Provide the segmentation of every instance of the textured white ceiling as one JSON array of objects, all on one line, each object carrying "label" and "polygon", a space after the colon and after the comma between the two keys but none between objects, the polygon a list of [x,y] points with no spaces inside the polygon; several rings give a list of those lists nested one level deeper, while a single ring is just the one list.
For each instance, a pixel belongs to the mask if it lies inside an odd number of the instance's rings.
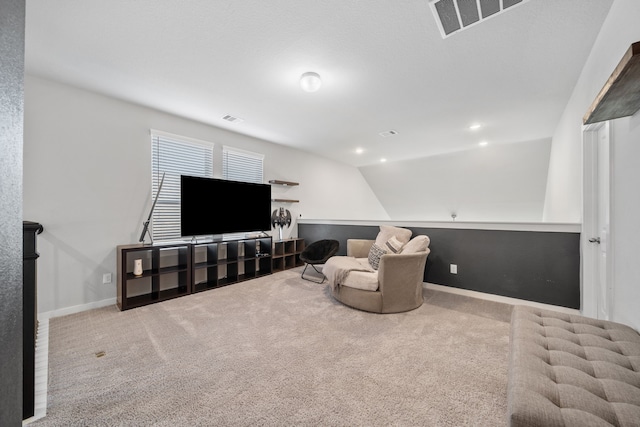
[{"label": "textured white ceiling", "polygon": [[[475,147],[482,138],[494,144],[550,138],[613,0],[533,0],[443,40],[427,0],[187,0],[27,0],[26,73],[50,78],[238,132],[315,153],[357,166],[377,163],[382,156],[390,161],[419,157]],[[323,87],[316,93],[304,93],[297,84],[300,74],[316,70],[323,78]],[[245,119],[233,125],[221,119],[228,114]],[[394,129],[399,135],[383,139],[378,133]],[[467,129],[474,121],[485,126],[475,133]],[[360,156],[354,152],[358,146],[365,150]]]}]

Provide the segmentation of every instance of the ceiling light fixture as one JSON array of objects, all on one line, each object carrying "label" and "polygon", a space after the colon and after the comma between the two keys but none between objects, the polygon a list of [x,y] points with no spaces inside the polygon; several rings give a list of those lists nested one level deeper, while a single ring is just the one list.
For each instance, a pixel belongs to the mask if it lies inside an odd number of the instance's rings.
[{"label": "ceiling light fixture", "polygon": [[477,130],[481,128],[481,124],[476,123],[471,125],[470,124],[469,129],[473,131]]},{"label": "ceiling light fixture", "polygon": [[358,154],[362,154],[364,152],[363,148],[356,148],[355,152]]},{"label": "ceiling light fixture", "polygon": [[320,88],[322,81],[319,74],[314,72],[306,72],[301,75],[300,81],[300,85],[303,90],[307,92],[314,92]]},{"label": "ceiling light fixture", "polygon": [[488,142],[486,141],[481,141],[479,144],[479,146],[484,147],[488,145]]},{"label": "ceiling light fixture", "polygon": [[381,158],[380,161],[382,163],[384,163],[388,160],[385,158]]}]

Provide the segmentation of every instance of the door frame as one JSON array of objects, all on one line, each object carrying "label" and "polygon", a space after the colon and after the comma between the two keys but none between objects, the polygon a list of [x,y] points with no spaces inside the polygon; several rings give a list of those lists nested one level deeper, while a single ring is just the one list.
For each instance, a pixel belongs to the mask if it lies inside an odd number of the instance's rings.
[{"label": "door frame", "polygon": [[[582,143],[583,161],[583,215],[581,239],[581,249],[582,298],[581,311],[583,315],[595,318],[603,317],[599,312],[599,299],[603,292],[607,292],[607,318],[611,318],[611,302],[613,297],[614,281],[612,265],[613,265],[613,225],[610,219],[607,236],[601,236],[598,214],[601,203],[608,203],[609,219],[612,218],[611,204],[612,190],[612,162],[613,138],[610,123],[606,121],[589,125],[583,127]],[[609,140],[609,150],[608,184],[605,190],[604,200],[600,200],[598,188],[599,188],[598,164],[599,160],[598,149],[598,139],[601,132],[605,132]],[[605,245],[606,261],[603,266],[606,271],[601,275],[600,253],[602,244]],[[601,238],[601,244],[589,243],[590,238]],[[605,283],[601,283],[601,277],[605,279]]]}]

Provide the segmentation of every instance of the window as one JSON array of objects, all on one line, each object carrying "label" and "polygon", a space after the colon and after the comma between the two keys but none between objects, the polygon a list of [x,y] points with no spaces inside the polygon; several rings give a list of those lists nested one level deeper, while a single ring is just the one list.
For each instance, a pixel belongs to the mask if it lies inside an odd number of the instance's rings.
[{"label": "window", "polygon": [[179,239],[181,235],[180,228],[180,175],[186,175],[213,178],[213,150],[214,144],[152,130],[151,134],[152,150],[152,200],[155,200],[163,175],[164,179],[158,200],[153,212],[152,238],[154,241]]},{"label": "window", "polygon": [[[263,184],[263,165],[264,155],[234,148],[227,146],[223,146],[223,178],[229,180]],[[233,233],[226,235],[231,238],[242,238],[245,233]]]},{"label": "window", "polygon": [[225,146],[223,148],[223,178],[230,180],[257,183],[263,183],[263,165],[264,155]]}]

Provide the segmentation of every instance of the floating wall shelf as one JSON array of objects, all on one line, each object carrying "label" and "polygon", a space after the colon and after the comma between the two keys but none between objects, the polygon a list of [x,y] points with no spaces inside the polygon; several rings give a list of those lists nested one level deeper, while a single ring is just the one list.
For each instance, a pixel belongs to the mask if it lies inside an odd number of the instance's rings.
[{"label": "floating wall shelf", "polygon": [[640,41],[632,44],[623,57],[590,107],[583,119],[583,124],[590,124],[633,115],[640,109]]},{"label": "floating wall shelf", "polygon": [[[269,183],[273,185],[278,185],[288,187],[295,186],[299,185],[299,183],[290,181],[276,180],[269,180]],[[272,202],[287,203],[297,203],[300,201],[298,200],[293,199],[277,198],[271,198]]]},{"label": "floating wall shelf", "polygon": [[269,182],[270,184],[286,186],[296,186],[300,184],[296,182],[285,181],[279,180],[269,180]]},{"label": "floating wall shelf", "polygon": [[273,202],[290,203],[296,203],[300,200],[290,199],[275,198],[270,200]]}]

